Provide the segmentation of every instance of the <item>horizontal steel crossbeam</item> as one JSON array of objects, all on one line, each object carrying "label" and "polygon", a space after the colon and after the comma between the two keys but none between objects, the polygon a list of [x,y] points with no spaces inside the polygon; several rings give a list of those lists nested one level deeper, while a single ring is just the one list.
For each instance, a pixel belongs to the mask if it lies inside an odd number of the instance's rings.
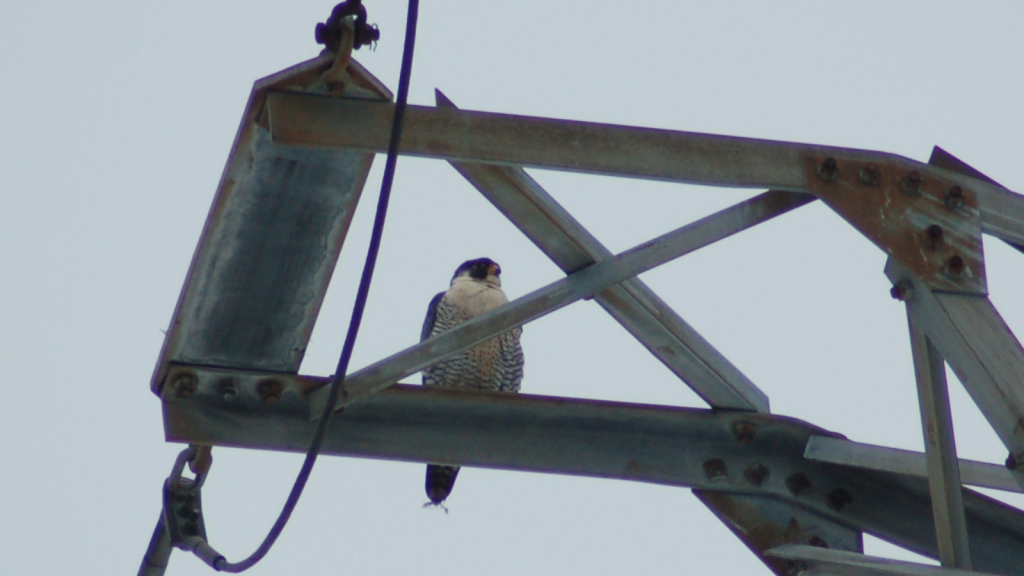
[{"label": "horizontal steel crossbeam", "polygon": [[[1024,197],[989,182],[892,154],[864,150],[686,132],[418,106],[408,106],[405,117],[401,153],[450,160],[553,169],[720,186],[764,188],[810,192],[804,162],[807,157],[834,157],[840,162],[868,163],[916,171],[923,176],[948,180],[978,193],[983,231],[1018,245],[1024,245]],[[347,148],[379,152],[386,151],[394,105],[287,92],[273,92],[266,99],[273,139],[284,143]]]},{"label": "horizontal steel crossbeam", "polygon": [[[802,457],[809,436],[830,433],[795,419],[750,412],[704,410],[497,393],[452,391],[400,385],[382,391],[346,408],[331,426],[322,449],[329,454],[613,478],[776,498],[840,524],[854,527],[926,555],[937,555],[927,481],[816,462]],[[303,452],[316,425],[309,420],[308,392],[324,385],[327,379],[268,373],[244,373],[173,364],[163,397],[167,439],[177,442]],[[1018,511],[966,490],[963,495],[975,567],[1001,574],[1024,574],[1024,516]]]}]

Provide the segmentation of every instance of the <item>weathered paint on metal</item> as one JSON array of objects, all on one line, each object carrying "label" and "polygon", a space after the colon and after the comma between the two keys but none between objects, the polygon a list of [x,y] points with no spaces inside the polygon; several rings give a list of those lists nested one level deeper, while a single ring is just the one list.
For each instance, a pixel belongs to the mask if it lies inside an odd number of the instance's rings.
[{"label": "weathered paint on metal", "polygon": [[970,569],[971,565],[968,539],[962,499],[961,481],[948,394],[944,360],[914,317],[912,309],[908,304],[907,310],[910,338],[917,385],[928,473],[940,560],[943,566]]},{"label": "weathered paint on metal", "polygon": [[929,338],[952,368],[972,398],[1011,454],[1024,462],[1024,381],[1024,349],[987,297],[933,292],[914,275],[890,258],[884,272],[894,284],[903,284],[911,288],[906,295],[907,304]]},{"label": "weathered paint on metal", "polygon": [[[328,54],[256,82],[251,95],[169,327],[150,386],[159,394],[169,363],[176,361],[240,368],[297,372],[371,163],[373,154],[274,143],[262,121],[266,95],[270,90],[327,91],[318,78],[334,61]],[[350,74],[355,82],[345,90],[351,97],[385,99],[391,94],[355,62],[350,62]]]},{"label": "weathered paint on metal", "polygon": [[809,545],[861,553],[863,549],[863,540],[861,531],[828,519],[791,503],[769,496],[718,492],[696,489],[692,492],[704,504],[764,563],[778,576],[791,576],[793,567],[788,560],[765,555],[766,551],[788,544]]},{"label": "weathered paint on metal", "polygon": [[[328,454],[610,478],[696,488],[710,491],[770,496],[837,523],[853,527],[933,558],[937,553],[927,481],[915,478],[856,469],[807,460],[802,455],[809,436],[832,434],[796,419],[750,412],[706,410],[497,393],[448,391],[399,384],[347,407],[325,438],[323,453]],[[326,385],[327,379],[265,373],[250,373],[174,365],[170,379],[193,377],[196,386],[189,395],[178,395],[170,385],[164,388],[163,405],[169,441],[273,450],[304,451],[317,423],[309,421],[309,390]],[[968,490],[963,493],[975,568],[1003,574],[1024,574],[1024,516],[1020,511]],[[266,395],[268,381],[279,386],[279,395]],[[757,462],[768,473],[745,473]]]},{"label": "weathered paint on metal", "polygon": [[[832,156],[807,156],[804,163],[808,184],[818,197],[880,248],[936,290],[983,294],[987,292],[981,232],[981,221],[976,194],[954,182],[921,173],[903,166],[841,160]],[[956,204],[949,200],[950,190],[957,195]],[[961,258],[961,265],[955,266],[955,258]]]}]

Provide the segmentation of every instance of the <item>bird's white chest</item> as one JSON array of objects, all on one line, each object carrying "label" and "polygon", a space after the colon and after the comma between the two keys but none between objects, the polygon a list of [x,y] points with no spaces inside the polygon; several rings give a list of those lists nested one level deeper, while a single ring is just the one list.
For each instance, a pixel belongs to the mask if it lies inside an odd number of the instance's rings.
[{"label": "bird's white chest", "polygon": [[469,280],[471,281],[457,281],[450,287],[445,296],[446,303],[458,310],[459,321],[465,321],[487,312],[504,304],[508,303],[508,299],[501,289],[480,282]]}]

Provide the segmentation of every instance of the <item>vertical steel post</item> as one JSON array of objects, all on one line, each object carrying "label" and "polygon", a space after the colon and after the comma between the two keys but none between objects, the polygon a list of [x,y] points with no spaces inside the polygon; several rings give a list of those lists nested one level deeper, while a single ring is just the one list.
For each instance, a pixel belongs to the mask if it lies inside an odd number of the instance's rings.
[{"label": "vertical steel post", "polygon": [[915,319],[913,303],[907,302],[908,320],[919,400],[932,505],[941,566],[952,568],[971,569],[966,523],[963,505],[959,466],[957,458],[945,370],[944,360]]}]

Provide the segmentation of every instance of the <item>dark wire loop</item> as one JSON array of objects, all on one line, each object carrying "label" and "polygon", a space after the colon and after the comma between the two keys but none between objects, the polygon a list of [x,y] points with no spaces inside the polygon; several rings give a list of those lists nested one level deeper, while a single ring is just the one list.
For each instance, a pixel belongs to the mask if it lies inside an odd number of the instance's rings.
[{"label": "dark wire loop", "polygon": [[409,89],[418,15],[418,0],[409,0],[405,40],[395,112],[380,194],[368,251],[354,305],[351,320],[335,374],[330,385],[330,391],[315,433],[303,464],[281,512],[270,531],[261,544],[248,558],[236,563],[229,562],[203,541],[189,543],[194,545],[193,552],[216,570],[234,573],[243,572],[259,562],[268,552],[282,532],[301,496],[318,456],[338,399],[344,392],[344,380],[361,323],[380,246],[394,175]]}]

